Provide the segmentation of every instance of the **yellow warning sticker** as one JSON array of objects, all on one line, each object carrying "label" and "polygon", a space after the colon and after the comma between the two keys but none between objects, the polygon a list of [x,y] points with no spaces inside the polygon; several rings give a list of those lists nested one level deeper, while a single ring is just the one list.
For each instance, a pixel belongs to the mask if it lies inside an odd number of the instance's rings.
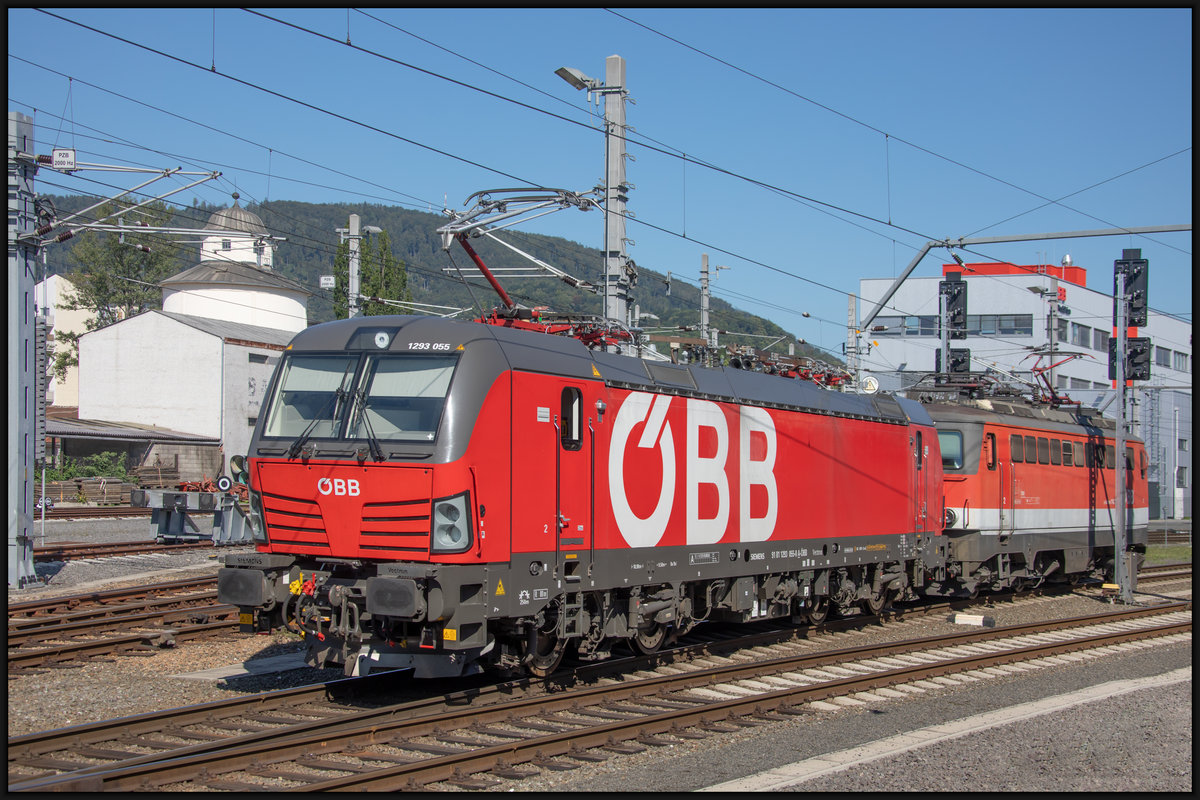
[{"label": "yellow warning sticker", "polygon": [[446,641],[457,641],[457,634],[456,629],[446,628],[443,631],[443,639]]},{"label": "yellow warning sticker", "polygon": [[501,596],[505,594],[505,590],[503,586],[502,580],[498,579],[496,593],[497,596]]},{"label": "yellow warning sticker", "polygon": [[593,375],[597,378],[601,378],[601,375],[594,363],[591,367]]}]

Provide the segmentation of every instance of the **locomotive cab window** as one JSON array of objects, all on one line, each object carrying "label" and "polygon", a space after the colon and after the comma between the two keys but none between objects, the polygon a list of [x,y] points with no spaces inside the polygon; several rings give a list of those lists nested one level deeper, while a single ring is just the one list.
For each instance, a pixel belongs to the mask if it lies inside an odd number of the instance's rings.
[{"label": "locomotive cab window", "polygon": [[279,437],[296,437],[306,433],[313,438],[330,438],[337,435],[358,360],[357,356],[337,355],[291,355],[284,365],[273,397],[263,435]]},{"label": "locomotive cab window", "polygon": [[439,357],[384,354],[361,356],[357,354],[293,354],[286,355],[273,395],[268,399],[263,435],[267,437],[373,439],[431,441],[435,439],[456,361],[456,357]]},{"label": "locomotive cab window", "polygon": [[355,403],[347,435],[349,439],[370,438],[400,440],[431,441],[435,438],[456,361],[455,357],[441,357],[387,355],[383,356],[368,356],[359,390],[355,392]]},{"label": "locomotive cab window", "polygon": [[957,470],[962,468],[964,463],[963,448],[963,434],[958,431],[941,431],[937,433],[941,454],[943,469],[950,470]]},{"label": "locomotive cab window", "polygon": [[574,387],[567,387],[562,390],[561,397],[560,438],[563,449],[574,451],[580,450],[582,441],[582,398],[581,391]]}]

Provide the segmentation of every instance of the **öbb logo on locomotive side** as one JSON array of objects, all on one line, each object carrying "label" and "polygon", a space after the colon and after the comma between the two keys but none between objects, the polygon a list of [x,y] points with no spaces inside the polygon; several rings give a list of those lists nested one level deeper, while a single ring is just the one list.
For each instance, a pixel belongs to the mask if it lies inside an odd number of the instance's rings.
[{"label": "\u00f6bb logo on locomotive side", "polygon": [[[778,510],[778,492],[774,471],[777,448],[775,423],[766,409],[740,406],[729,415],[715,402],[635,392],[628,395],[615,416],[608,460],[609,493],[615,522],[630,547],[654,547],[661,542],[675,507],[677,462],[683,461],[687,544],[714,544],[723,538],[730,522],[732,502],[728,467],[735,465],[737,480],[737,529],[739,542],[767,541],[774,531]],[[644,460],[654,456],[636,451],[657,449],[661,467],[661,481],[654,497],[655,482],[648,480],[626,485],[627,459]],[[683,406],[684,425],[683,449],[679,452],[668,414],[674,400],[676,408]],[[643,424],[641,435],[632,443],[631,434],[638,424]],[[730,451],[732,416],[736,451]],[[639,515],[634,509],[650,510],[648,515]]]},{"label": "\u00f6bb logo on locomotive side", "polygon": [[317,485],[317,489],[320,494],[324,496],[334,495],[337,496],[358,496],[360,493],[360,488],[359,481],[355,479],[330,478],[326,477],[318,480]]}]

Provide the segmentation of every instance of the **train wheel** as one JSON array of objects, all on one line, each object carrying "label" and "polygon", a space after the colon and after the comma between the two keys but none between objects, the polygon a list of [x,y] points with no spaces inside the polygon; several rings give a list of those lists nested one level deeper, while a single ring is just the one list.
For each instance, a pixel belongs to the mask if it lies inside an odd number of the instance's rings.
[{"label": "train wheel", "polygon": [[867,614],[875,616],[879,615],[884,607],[886,599],[883,594],[873,594],[871,596],[860,601],[860,608]]},{"label": "train wheel", "polygon": [[822,624],[828,617],[830,609],[830,603],[827,597],[814,598],[814,605],[807,613],[809,624],[816,625]]},{"label": "train wheel", "polygon": [[566,641],[559,639],[556,635],[539,632],[533,654],[526,664],[526,668],[531,675],[541,678],[547,677],[555,671],[561,663],[566,649]]},{"label": "train wheel", "polygon": [[878,616],[882,612],[884,608],[888,607],[895,598],[896,594],[892,590],[883,589],[878,593],[874,593],[868,598],[860,601],[860,607],[866,613],[874,616]]},{"label": "train wheel", "polygon": [[666,638],[667,626],[656,623],[644,630],[640,628],[632,638],[631,643],[636,651],[644,655],[650,655],[658,651],[662,646]]}]

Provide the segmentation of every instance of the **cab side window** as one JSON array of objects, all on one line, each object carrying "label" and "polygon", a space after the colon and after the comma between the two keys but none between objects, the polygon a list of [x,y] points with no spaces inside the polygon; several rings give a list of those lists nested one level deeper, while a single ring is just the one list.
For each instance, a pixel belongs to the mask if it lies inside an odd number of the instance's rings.
[{"label": "cab side window", "polygon": [[582,393],[577,387],[565,387],[561,394],[560,438],[563,449],[574,451],[580,450],[582,442]]}]

